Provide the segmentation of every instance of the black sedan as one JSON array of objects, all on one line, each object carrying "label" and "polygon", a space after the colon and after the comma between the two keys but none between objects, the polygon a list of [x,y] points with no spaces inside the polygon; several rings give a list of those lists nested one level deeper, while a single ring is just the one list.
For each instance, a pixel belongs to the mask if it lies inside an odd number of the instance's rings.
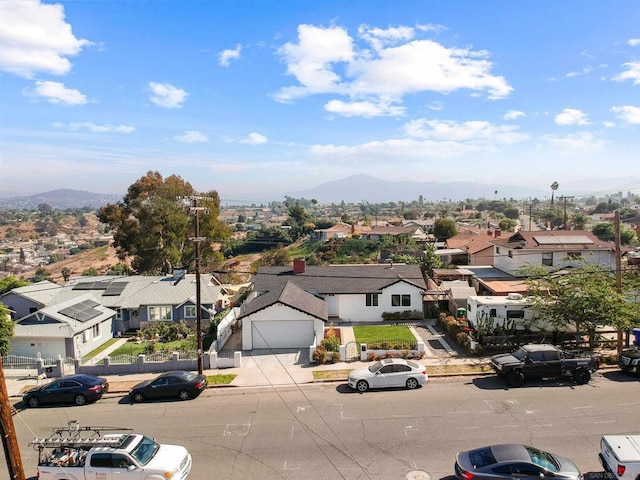
[{"label": "black sedan", "polygon": [[207,388],[207,381],[205,375],[198,375],[188,371],[172,371],[164,373],[153,379],[145,381],[133,387],[129,393],[129,396],[132,402],[141,402],[148,399],[173,398],[184,400],[197,397],[203,390]]},{"label": "black sedan", "polygon": [[108,392],[108,383],[105,378],[82,374],[66,376],[54,380],[49,383],[31,389],[24,393],[23,398],[24,404],[30,407],[35,407],[46,404],[69,403],[80,405],[96,401],[102,397],[103,393]]},{"label": "black sedan", "polygon": [[519,444],[500,444],[458,453],[456,458],[455,469],[456,477],[460,480],[480,480],[519,479],[532,478],[541,479],[552,478],[556,480],[582,480],[583,476],[573,462],[567,458],[532,447]]}]

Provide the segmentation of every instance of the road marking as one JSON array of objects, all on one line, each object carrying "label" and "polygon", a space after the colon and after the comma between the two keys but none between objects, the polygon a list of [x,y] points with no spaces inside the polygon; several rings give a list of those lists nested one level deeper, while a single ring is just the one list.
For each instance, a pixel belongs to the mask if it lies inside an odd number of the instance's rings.
[{"label": "road marking", "polygon": [[521,426],[517,424],[510,424],[508,425],[496,425],[492,427],[494,428],[515,428]]},{"label": "road marking", "polygon": [[292,439],[295,427],[296,426],[292,426],[291,430],[290,439]]},{"label": "road marking", "polygon": [[614,423],[617,421],[615,420],[609,420],[605,421],[601,421],[593,422],[595,424],[599,424]]},{"label": "road marking", "polygon": [[224,429],[223,436],[244,436],[248,434],[250,427],[250,423],[246,424],[227,424]]},{"label": "road marking", "polygon": [[284,464],[284,470],[298,470],[301,468],[299,467],[288,467],[287,465],[287,461],[285,461]]},{"label": "road marking", "polygon": [[415,428],[411,425],[407,426],[405,426],[404,433],[405,433],[405,437],[409,437],[408,436],[407,432],[410,431],[417,431],[420,429]]},{"label": "road marking", "polygon": [[339,406],[340,408],[340,417],[343,421],[344,420],[354,419],[356,417],[345,417],[342,405],[341,403],[332,404],[335,406]]},{"label": "road marking", "polygon": [[620,403],[616,405],[618,406],[632,406],[637,405],[637,402],[631,402],[629,403]]},{"label": "road marking", "polygon": [[593,408],[593,406],[591,405],[589,406],[584,406],[572,407],[572,409],[577,410],[582,409],[586,409]]},{"label": "road marking", "polygon": [[297,412],[302,412],[306,411],[307,408],[311,408],[308,406],[301,406],[297,407]]}]

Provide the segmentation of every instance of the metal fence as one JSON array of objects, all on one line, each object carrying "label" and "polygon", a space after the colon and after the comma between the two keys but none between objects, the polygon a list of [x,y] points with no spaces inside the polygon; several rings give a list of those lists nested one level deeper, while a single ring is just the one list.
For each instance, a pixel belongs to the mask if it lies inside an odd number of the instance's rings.
[{"label": "metal fence", "polygon": [[[153,352],[144,354],[145,360],[146,363],[155,362],[164,362],[171,361],[173,356],[173,352],[163,351],[159,352]],[[139,355],[121,354],[122,355],[110,356],[109,359],[111,364],[133,364],[138,363],[138,359]],[[190,360],[197,360],[197,351],[189,351],[183,352],[179,352],[179,359]],[[104,365],[104,359],[103,359],[95,363],[97,365]]]}]

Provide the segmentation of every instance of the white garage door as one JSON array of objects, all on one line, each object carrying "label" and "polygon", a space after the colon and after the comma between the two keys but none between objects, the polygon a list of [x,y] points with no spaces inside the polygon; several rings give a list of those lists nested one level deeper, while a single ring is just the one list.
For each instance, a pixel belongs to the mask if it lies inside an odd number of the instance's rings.
[{"label": "white garage door", "polygon": [[305,348],[312,344],[314,337],[313,320],[290,320],[288,321],[252,321],[252,337],[253,349],[282,348]]}]

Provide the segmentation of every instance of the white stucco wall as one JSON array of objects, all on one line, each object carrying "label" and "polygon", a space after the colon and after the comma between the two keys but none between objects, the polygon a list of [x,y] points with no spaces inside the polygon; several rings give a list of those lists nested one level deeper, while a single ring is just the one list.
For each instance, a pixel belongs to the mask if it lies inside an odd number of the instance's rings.
[{"label": "white stucco wall", "polygon": [[[416,287],[405,282],[398,282],[385,289],[378,297],[378,307],[366,306],[366,294],[344,294],[335,297],[339,299],[339,317],[341,321],[360,322],[370,322],[383,321],[382,316],[383,312],[401,312],[409,310],[417,310],[422,312],[423,308],[422,301],[422,291]],[[392,306],[392,295],[397,295],[409,294],[411,298],[411,306]]]},{"label": "white stucco wall", "polygon": [[[313,323],[313,330],[317,342],[324,337],[324,322],[320,319],[311,316],[307,314],[280,304],[276,304],[242,318],[242,348],[245,350],[253,350],[253,323],[258,323],[278,322],[280,326],[285,326],[287,323],[294,328],[291,332],[284,328],[278,334],[283,336],[283,343],[289,343],[287,336],[296,338],[300,332],[295,332],[295,327],[302,321],[309,321]],[[274,348],[279,348],[276,338],[272,342]],[[266,326],[262,331],[271,333],[273,331]],[[300,348],[310,346],[308,345],[300,345]],[[313,338],[309,340],[309,344],[313,343]]]},{"label": "white stucco wall", "polygon": [[[503,271],[517,276],[519,269],[528,266],[542,266],[542,252],[523,253],[522,251],[512,249],[512,258],[509,257],[509,249],[500,246],[500,253],[496,253],[498,247],[494,247],[494,266]],[[608,251],[595,251],[591,252],[583,252],[581,259],[592,265],[599,265],[605,267],[615,267],[615,256],[614,252]],[[553,268],[563,268],[571,265],[576,266],[580,266],[582,261],[571,262],[566,260],[567,252],[553,252]],[[578,251],[578,249],[566,251]]]},{"label": "white stucco wall", "polygon": [[11,342],[11,349],[10,354],[36,358],[38,353],[40,353],[42,358],[50,358],[57,359],[58,355],[65,357],[65,338],[37,338],[39,337],[27,338],[23,337],[21,338],[13,338]]}]

